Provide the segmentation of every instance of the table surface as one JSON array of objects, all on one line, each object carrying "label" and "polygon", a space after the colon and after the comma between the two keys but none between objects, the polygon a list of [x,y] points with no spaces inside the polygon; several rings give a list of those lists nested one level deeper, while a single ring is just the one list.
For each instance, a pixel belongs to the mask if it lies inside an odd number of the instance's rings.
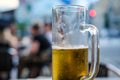
[{"label": "table surface", "polygon": [[[112,77],[110,78],[95,78],[95,80],[120,80],[120,78],[118,77],[114,78]],[[39,77],[35,80],[52,80],[52,78],[50,77]]]}]

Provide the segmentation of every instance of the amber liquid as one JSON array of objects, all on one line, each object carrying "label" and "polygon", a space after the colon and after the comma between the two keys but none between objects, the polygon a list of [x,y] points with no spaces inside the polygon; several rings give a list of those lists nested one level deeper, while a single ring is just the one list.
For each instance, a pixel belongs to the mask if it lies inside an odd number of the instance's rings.
[{"label": "amber liquid", "polygon": [[53,74],[52,78],[54,78],[51,80],[80,80],[81,77],[89,75],[88,74],[88,48],[81,48],[67,49],[63,49],[53,48],[52,57],[52,76]]}]

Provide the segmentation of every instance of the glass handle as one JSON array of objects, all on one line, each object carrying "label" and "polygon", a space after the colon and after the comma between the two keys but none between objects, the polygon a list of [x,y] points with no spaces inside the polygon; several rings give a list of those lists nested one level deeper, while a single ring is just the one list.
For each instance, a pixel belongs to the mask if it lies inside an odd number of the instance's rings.
[{"label": "glass handle", "polygon": [[80,80],[93,80],[97,74],[99,69],[99,35],[98,30],[95,26],[90,24],[86,24],[86,26],[85,26],[87,29],[86,28],[87,32],[91,33],[90,34],[90,44],[89,44],[91,55],[91,65],[89,73],[87,77],[84,77]]}]

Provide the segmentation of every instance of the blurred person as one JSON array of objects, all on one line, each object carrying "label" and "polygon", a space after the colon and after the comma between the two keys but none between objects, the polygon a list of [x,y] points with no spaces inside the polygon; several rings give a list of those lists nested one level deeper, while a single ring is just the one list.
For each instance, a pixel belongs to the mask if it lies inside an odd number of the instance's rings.
[{"label": "blurred person", "polygon": [[[38,61],[37,62],[36,66],[37,64],[36,68],[32,68],[31,71],[32,69],[35,70],[36,71],[36,76],[37,74],[38,76],[40,72],[37,72],[36,70],[40,70],[40,68],[41,68],[46,64],[48,63],[49,53],[48,55],[49,51],[49,48],[51,48],[51,44],[50,43],[47,39],[44,34],[40,32],[41,28],[40,30],[41,27],[37,24],[33,25],[33,27],[31,28],[32,40],[33,43],[32,46],[34,45],[35,47],[35,43],[37,45],[36,49],[38,50],[33,50],[34,46],[32,49],[31,47],[31,53],[35,54],[36,56],[34,60]],[[36,58],[37,57],[39,58]]]},{"label": "blurred person", "polygon": [[9,26],[8,25],[8,29],[7,27],[4,32],[5,38],[5,39],[9,41],[12,47],[16,48],[18,43],[18,37],[16,35],[16,24],[13,22],[11,22]]},{"label": "blurred person", "polygon": [[50,23],[45,23],[44,29],[46,37],[49,41],[52,45],[52,24]]},{"label": "blurred person", "polygon": [[[9,51],[11,48],[11,46],[8,40],[7,41],[4,35],[4,33],[6,26],[4,23],[0,22],[0,80],[9,80],[10,78],[10,72],[13,66],[12,60],[12,56],[10,52]],[[7,22],[3,21],[4,22],[6,23]]]},{"label": "blurred person", "polygon": [[38,41],[39,45],[40,45],[39,50],[39,52],[42,52],[47,49],[51,47],[51,45],[49,41],[47,39],[44,34],[40,32],[40,26],[38,24],[34,24],[31,29],[32,40],[34,41]]},{"label": "blurred person", "polygon": [[[51,45],[52,45],[52,23],[45,23],[44,26],[44,30],[46,38],[47,38]],[[46,74],[48,75],[51,74],[52,70],[51,60],[52,56],[52,49],[51,47],[49,54],[50,52],[51,57],[50,55],[50,61],[47,68],[47,66],[46,65],[43,69],[43,75]],[[50,70],[50,71],[49,72],[49,70]]]},{"label": "blurred person", "polygon": [[[19,40],[18,36],[16,34],[16,27],[17,27],[14,21],[13,20],[9,21],[9,23],[7,29],[6,27],[4,31],[4,35],[5,39],[9,42],[11,48],[9,50],[10,55],[12,55],[12,62],[13,64],[12,71],[18,68],[19,57],[18,54],[18,46],[20,41]],[[12,79],[13,72],[11,72],[11,77]],[[16,71],[16,73],[17,73],[17,72]],[[16,77],[17,77],[17,76],[16,75]]]},{"label": "blurred person", "polygon": [[21,58],[20,61],[21,62],[25,62],[20,65],[26,65],[24,66],[29,68],[29,73],[28,77],[30,78],[34,78],[40,75],[42,70],[42,67],[48,63],[49,61],[49,56],[48,52],[49,54],[49,49],[51,46],[51,45],[47,39],[46,39],[45,35],[41,32],[40,33],[41,27],[40,28],[39,24],[36,24],[32,25],[32,26],[30,30],[31,34],[31,44],[30,51],[28,55]]}]

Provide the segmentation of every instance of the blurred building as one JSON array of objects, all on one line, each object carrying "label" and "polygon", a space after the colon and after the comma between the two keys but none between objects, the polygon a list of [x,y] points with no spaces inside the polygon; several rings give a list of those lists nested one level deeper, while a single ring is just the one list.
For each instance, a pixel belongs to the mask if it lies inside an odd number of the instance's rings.
[{"label": "blurred building", "polygon": [[120,32],[120,4],[119,6],[120,0],[100,0],[94,4],[90,5],[92,6],[91,9],[95,9],[96,11],[96,16],[92,18],[91,19],[93,24],[94,24],[100,29],[106,28],[109,29],[119,30]]}]

